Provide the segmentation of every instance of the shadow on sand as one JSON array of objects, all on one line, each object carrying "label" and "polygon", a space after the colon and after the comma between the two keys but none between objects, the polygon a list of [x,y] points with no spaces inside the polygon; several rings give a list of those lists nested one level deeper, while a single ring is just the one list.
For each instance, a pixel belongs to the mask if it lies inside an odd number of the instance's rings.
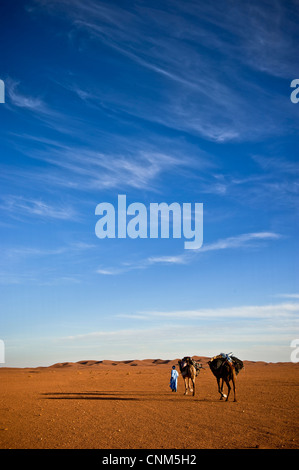
[{"label": "shadow on sand", "polygon": [[145,392],[143,391],[128,392],[120,391],[88,391],[84,392],[56,392],[44,393],[42,394],[44,399],[55,400],[87,400],[130,401],[179,401],[186,402],[186,400],[199,401],[215,401],[204,398],[200,398],[189,395],[186,396],[178,393]]}]

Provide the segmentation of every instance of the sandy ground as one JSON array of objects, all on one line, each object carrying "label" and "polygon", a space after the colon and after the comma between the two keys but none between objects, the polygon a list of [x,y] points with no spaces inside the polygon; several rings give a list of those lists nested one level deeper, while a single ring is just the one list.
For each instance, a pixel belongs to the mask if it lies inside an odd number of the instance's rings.
[{"label": "sandy ground", "polygon": [[0,449],[178,449],[299,449],[298,406],[299,364],[283,363],[245,362],[245,368],[237,377],[238,403],[233,402],[232,393],[228,402],[220,401],[215,378],[206,365],[207,358],[200,358],[205,368],[196,379],[196,396],[184,395],[183,379],[179,377],[177,393],[172,393],[169,387],[171,367],[177,360],[170,361],[154,360],[116,362],[110,361],[81,361],[77,363],[56,364],[50,367],[28,369],[0,368],[1,393],[0,398]]}]

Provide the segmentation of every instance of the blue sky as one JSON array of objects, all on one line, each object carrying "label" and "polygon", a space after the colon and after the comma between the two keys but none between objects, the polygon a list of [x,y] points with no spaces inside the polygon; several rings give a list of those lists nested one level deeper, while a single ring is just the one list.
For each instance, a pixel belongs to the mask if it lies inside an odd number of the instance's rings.
[{"label": "blue sky", "polygon": [[[169,1],[24,0],[1,3],[1,57],[0,78],[5,82],[5,104],[0,104],[1,128],[1,186],[0,337],[5,342],[5,366],[34,366],[87,359],[118,359],[171,358],[193,355],[209,356],[230,351],[242,359],[273,361],[290,361],[290,342],[298,336],[299,289],[298,282],[298,154],[299,106],[290,101],[290,82],[298,76],[298,1]],[[200,250],[185,250],[183,239],[98,239],[95,234],[95,207],[102,202],[116,204],[119,193],[126,195],[128,203],[203,203],[203,244]]]}]

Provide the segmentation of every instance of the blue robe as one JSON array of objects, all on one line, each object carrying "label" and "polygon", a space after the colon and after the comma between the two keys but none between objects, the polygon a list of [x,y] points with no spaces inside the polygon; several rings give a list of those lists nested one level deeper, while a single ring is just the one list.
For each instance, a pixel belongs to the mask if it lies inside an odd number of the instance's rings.
[{"label": "blue robe", "polygon": [[179,375],[177,371],[174,368],[171,372],[170,387],[172,390],[177,391],[177,383],[178,375]]}]

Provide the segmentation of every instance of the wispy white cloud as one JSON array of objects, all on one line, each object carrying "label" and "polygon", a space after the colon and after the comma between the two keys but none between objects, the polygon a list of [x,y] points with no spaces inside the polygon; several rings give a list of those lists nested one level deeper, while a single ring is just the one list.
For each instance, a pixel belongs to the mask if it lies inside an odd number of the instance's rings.
[{"label": "wispy white cloud", "polygon": [[182,264],[186,263],[190,261],[197,255],[208,252],[221,250],[242,248],[246,247],[251,248],[254,246],[258,246],[260,241],[269,240],[276,240],[281,238],[281,235],[276,233],[270,232],[258,232],[254,233],[248,233],[222,239],[215,242],[206,244],[204,242],[201,248],[193,250],[185,250],[181,255],[175,256],[164,256],[153,258],[155,257],[148,258],[149,263],[161,263]]},{"label": "wispy white cloud", "polygon": [[299,294],[295,293],[291,293],[293,294],[277,294],[276,297],[290,299],[299,299]]},{"label": "wispy white cloud", "polygon": [[25,95],[16,94],[14,91],[10,90],[9,95],[13,104],[19,107],[37,111],[41,111],[43,108],[43,104],[41,100],[35,98],[27,97],[23,96]]},{"label": "wispy white cloud", "polygon": [[[264,87],[260,88],[241,72],[241,63],[251,71],[258,70],[271,75],[289,77],[294,67],[295,59],[286,30],[296,31],[295,15],[289,15],[289,7],[276,3],[267,9],[256,2],[252,5],[228,5],[224,11],[213,4],[198,4],[192,1],[186,3],[170,2],[158,8],[147,5],[135,5],[128,9],[114,5],[89,0],[83,3],[77,0],[73,2],[52,0],[48,2],[36,0],[36,5],[53,14],[63,11],[72,26],[72,32],[86,30],[91,39],[119,53],[121,57],[142,68],[148,74],[154,74],[161,79],[164,92],[159,102],[150,98],[143,93],[140,97],[136,88],[135,100],[118,91],[117,96],[102,96],[101,101],[128,113],[163,125],[202,136],[213,141],[222,142],[255,138],[281,131],[281,121],[277,122],[274,115],[268,113],[270,101],[274,105],[276,97],[272,97]],[[85,102],[89,99],[96,101],[90,92],[77,85],[72,88]],[[251,95],[259,98],[259,108],[255,107]],[[289,112],[283,100],[280,109]],[[222,64],[220,73],[218,63]]]},{"label": "wispy white cloud", "polygon": [[3,252],[7,257],[12,258],[19,259],[25,257],[51,257],[56,255],[58,256],[64,254],[72,254],[77,255],[81,252],[86,252],[87,250],[91,250],[95,248],[95,245],[82,242],[72,242],[67,245],[61,246],[54,248],[36,247],[38,246],[22,246],[8,247],[7,249],[3,248]]},{"label": "wispy white cloud", "polygon": [[282,237],[280,234],[272,232],[256,232],[254,233],[248,233],[222,239],[212,243],[204,244],[201,248],[193,250],[186,250],[182,253],[178,255],[152,256],[134,263],[132,262],[127,262],[118,267],[105,268],[103,267],[96,272],[99,274],[103,274],[116,275],[136,269],[145,269],[157,264],[174,265],[184,265],[190,263],[195,260],[196,257],[204,253],[223,250],[232,249],[259,247],[261,242],[274,240],[278,240]]},{"label": "wispy white cloud", "polygon": [[[284,303],[268,305],[244,305],[239,307],[173,311],[146,311],[129,314],[119,314],[114,317],[119,324],[122,319],[135,326],[129,327],[109,329],[103,329],[83,334],[77,334],[59,338],[56,342],[62,341],[70,347],[79,347],[93,350],[96,346],[102,358],[111,359],[135,359],[163,357],[167,359],[182,357],[186,355],[196,355],[211,356],[219,353],[233,351],[240,359],[275,361],[280,360],[290,361],[290,341],[299,331],[298,316],[299,304]],[[185,333],[189,326],[192,330],[192,335]],[[147,320],[145,327],[143,321]]]},{"label": "wispy white cloud", "polygon": [[11,285],[22,286],[26,285],[37,286],[57,286],[73,284],[78,284],[82,282],[82,279],[78,275],[68,276],[62,276],[52,273],[43,273],[33,269],[29,270],[28,269],[23,272],[16,272],[14,273],[0,270],[0,285],[7,286]]},{"label": "wispy white cloud", "polygon": [[[299,311],[299,303],[288,303],[264,305],[250,306],[241,306],[225,308],[215,308],[192,310],[166,311],[148,311],[138,312],[137,317],[145,319],[152,319],[156,317],[162,318],[183,319],[188,320],[219,318],[232,318],[241,319],[245,318],[250,319],[288,318],[293,320],[297,318]],[[134,318],[131,314],[129,318]],[[120,315],[124,317],[126,315]]]},{"label": "wispy white cloud", "polygon": [[55,205],[47,203],[40,199],[26,198],[27,197],[7,195],[2,197],[2,204],[0,205],[0,209],[4,210],[9,213],[12,217],[18,218],[22,214],[27,216],[43,218],[46,219],[73,220],[79,216],[74,209],[70,206],[66,206],[63,204],[55,204]]},{"label": "wispy white cloud", "polygon": [[[225,10],[216,7],[217,2],[211,3],[207,2],[199,4],[194,1],[181,5],[182,10],[187,13],[191,6],[195,21],[204,21],[211,26],[216,27],[207,34],[205,27],[203,30],[194,28],[191,32],[185,31],[191,37],[196,35],[208,47],[212,45],[216,51],[224,47],[231,60],[240,61],[250,67],[274,76],[285,77],[291,76],[294,65],[294,49],[292,41],[293,34],[296,34],[296,25],[298,21],[298,9],[295,1],[285,2],[265,0],[263,2],[257,1],[239,4],[227,3]],[[238,39],[232,42],[229,35]],[[224,33],[222,35],[216,34],[220,31]]]},{"label": "wispy white cloud", "polygon": [[201,249],[196,250],[202,252],[215,251],[219,250],[237,248],[243,247],[252,246],[252,242],[259,242],[265,240],[276,240],[281,238],[281,235],[273,232],[257,232],[253,233],[242,234],[237,236],[229,237],[225,239],[222,239],[214,243],[206,244],[208,245],[203,245]]},{"label": "wispy white cloud", "polygon": [[187,260],[183,255],[179,255],[175,256],[152,256],[146,259],[149,265],[154,264],[160,263],[171,264],[184,264],[188,261]]},{"label": "wispy white cloud", "polygon": [[261,168],[272,175],[275,174],[281,175],[282,174],[290,176],[291,175],[299,175],[299,165],[298,161],[290,161],[284,156],[278,156],[280,157],[258,154],[253,154],[252,158]]},{"label": "wispy white cloud", "polygon": [[98,268],[96,271],[96,273],[104,275],[108,275],[108,276],[112,275],[116,275],[121,273],[124,272],[124,269],[118,268]]},{"label": "wispy white cloud", "polygon": [[[46,173],[40,170],[40,176],[43,183],[46,179],[49,185],[58,186],[87,191],[114,189],[123,190],[127,188],[144,189],[153,191],[158,190],[160,178],[166,173],[175,172],[178,168],[183,172],[199,166],[207,166],[206,157],[202,157],[195,161],[187,155],[182,155],[182,151],[175,149],[167,152],[150,143],[132,143],[128,140],[124,141],[122,147],[127,150],[118,150],[106,152],[96,150],[99,142],[92,142],[89,146],[77,145],[70,145],[58,140],[45,139],[32,136],[18,136],[20,142],[17,148],[29,157],[43,161],[48,165]],[[38,174],[26,174],[29,179],[38,179]],[[28,141],[31,141],[30,153],[28,151]],[[167,144],[161,142],[161,147]]]},{"label": "wispy white cloud", "polygon": [[86,260],[90,255],[95,247],[93,244],[80,241],[73,241],[67,244],[58,246],[49,246],[48,242],[32,245],[7,246],[1,245],[2,255],[0,265],[0,285],[22,285],[53,286],[63,284],[81,283],[84,278],[84,272],[78,270],[77,261]]},{"label": "wispy white cloud", "polygon": [[66,248],[63,247],[50,249],[48,248],[26,247],[27,246],[23,247],[18,247],[10,248],[7,250],[3,250],[8,257],[12,258],[16,258],[20,259],[22,257],[36,257],[51,256],[60,255],[66,252]]},{"label": "wispy white cloud", "polygon": [[[81,117],[68,113],[61,107],[56,108],[50,105],[47,101],[44,96],[40,96],[36,93],[28,92],[27,88],[32,88],[27,82],[23,83],[18,80],[9,77],[5,79],[8,99],[6,105],[9,110],[22,116],[26,122],[28,117],[27,113],[43,126],[66,136],[75,136],[82,129],[82,121]],[[21,90],[26,87],[26,91]],[[43,89],[41,95],[45,93]]]},{"label": "wispy white cloud", "polygon": [[20,82],[8,78],[6,81],[6,85],[7,93],[10,99],[11,103],[15,106],[38,112],[46,112],[47,108],[45,104],[41,98],[35,97],[28,95],[22,94],[18,89]]}]

